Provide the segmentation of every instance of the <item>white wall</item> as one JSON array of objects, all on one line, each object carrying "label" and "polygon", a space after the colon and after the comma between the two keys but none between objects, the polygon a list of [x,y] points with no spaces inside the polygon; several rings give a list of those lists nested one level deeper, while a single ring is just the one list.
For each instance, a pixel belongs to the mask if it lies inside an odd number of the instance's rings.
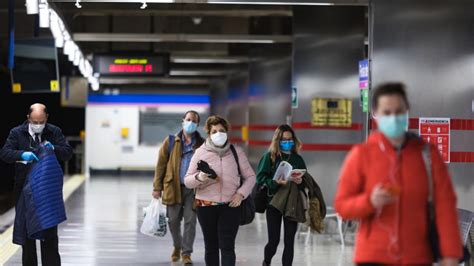
[{"label": "white wall", "polygon": [[[156,164],[159,150],[159,145],[151,146],[139,145],[139,115],[141,106],[137,105],[87,105],[86,110],[86,149],[85,153],[86,173],[88,176],[90,168],[101,170],[120,169],[143,170],[153,170]],[[160,108],[169,112],[183,113],[190,107],[173,108],[169,107]],[[129,128],[129,134],[128,138],[121,138],[121,128]],[[207,108],[192,108],[203,113],[208,112]],[[169,132],[170,135],[175,132]],[[181,123],[177,120],[176,123]]]}]

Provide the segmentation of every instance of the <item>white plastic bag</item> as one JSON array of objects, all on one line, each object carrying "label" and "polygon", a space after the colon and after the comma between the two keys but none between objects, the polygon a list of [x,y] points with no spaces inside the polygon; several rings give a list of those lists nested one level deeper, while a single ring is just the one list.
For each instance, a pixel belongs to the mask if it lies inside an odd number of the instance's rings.
[{"label": "white plastic bag", "polygon": [[163,205],[161,199],[152,199],[150,203],[147,207],[143,208],[144,214],[144,218],[143,223],[140,229],[140,232],[146,235],[158,237],[162,237],[166,235],[167,229],[166,206]]}]

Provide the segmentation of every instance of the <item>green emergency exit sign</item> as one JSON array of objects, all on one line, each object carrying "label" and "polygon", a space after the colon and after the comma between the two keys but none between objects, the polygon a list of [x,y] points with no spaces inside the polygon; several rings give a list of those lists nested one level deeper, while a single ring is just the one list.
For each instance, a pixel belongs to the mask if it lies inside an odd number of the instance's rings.
[{"label": "green emergency exit sign", "polygon": [[369,92],[368,88],[365,88],[360,90],[361,95],[361,99],[362,111],[364,112],[368,112],[369,108]]}]

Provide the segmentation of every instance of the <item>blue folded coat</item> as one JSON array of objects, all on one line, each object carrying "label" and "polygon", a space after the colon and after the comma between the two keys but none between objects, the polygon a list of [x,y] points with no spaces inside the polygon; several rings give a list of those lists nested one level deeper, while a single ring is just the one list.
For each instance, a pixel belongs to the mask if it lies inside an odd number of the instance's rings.
[{"label": "blue folded coat", "polygon": [[27,239],[34,239],[43,240],[43,231],[49,228],[56,226],[67,219],[65,209],[62,190],[63,186],[63,172],[54,152],[51,148],[40,145],[36,151],[39,161],[32,164],[30,171],[26,180],[16,207],[16,213],[13,237],[13,243],[23,245]]}]

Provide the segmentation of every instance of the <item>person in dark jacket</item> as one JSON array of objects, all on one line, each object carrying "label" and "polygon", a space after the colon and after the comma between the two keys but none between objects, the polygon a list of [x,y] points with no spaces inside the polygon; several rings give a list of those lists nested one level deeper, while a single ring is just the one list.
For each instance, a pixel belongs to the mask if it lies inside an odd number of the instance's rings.
[{"label": "person in dark jacket", "polygon": [[[258,166],[257,179],[257,184],[267,186],[270,195],[269,200],[269,205],[266,210],[266,214],[268,235],[268,242],[265,248],[263,265],[270,265],[273,257],[276,253],[280,239],[281,223],[284,222],[284,248],[282,262],[282,266],[291,266],[293,262],[294,252],[294,243],[298,222],[287,217],[271,204],[273,197],[282,188],[289,191],[291,187],[298,187],[296,191],[304,189],[303,179],[299,176],[286,180],[278,179],[276,182],[273,178],[280,162],[285,161],[289,163],[294,169],[306,169],[306,165],[303,159],[298,153],[301,147],[301,143],[295,135],[294,130],[288,125],[280,125],[276,130],[274,135],[268,152],[262,158]],[[285,206],[289,200],[287,197],[287,202],[281,203],[281,199],[275,199]],[[304,210],[302,209],[297,211],[304,216]]]},{"label": "person in dark jacket", "polygon": [[[54,149],[55,154],[58,160],[63,161],[69,160],[72,156],[72,149],[63,135],[61,130],[57,126],[47,123],[49,114],[45,105],[37,103],[30,107],[27,117],[27,121],[20,125],[12,129],[3,147],[0,151],[0,159],[8,163],[15,164],[15,175],[14,192],[15,202],[17,203],[29,172],[31,168],[31,162],[39,160],[34,151],[41,143]],[[53,266],[61,264],[58,248],[58,244],[57,225],[43,232],[44,241],[41,242],[41,257],[43,265]],[[22,257],[23,265],[37,265],[36,242],[34,239],[28,239],[24,245],[22,245],[23,253]]]}]

